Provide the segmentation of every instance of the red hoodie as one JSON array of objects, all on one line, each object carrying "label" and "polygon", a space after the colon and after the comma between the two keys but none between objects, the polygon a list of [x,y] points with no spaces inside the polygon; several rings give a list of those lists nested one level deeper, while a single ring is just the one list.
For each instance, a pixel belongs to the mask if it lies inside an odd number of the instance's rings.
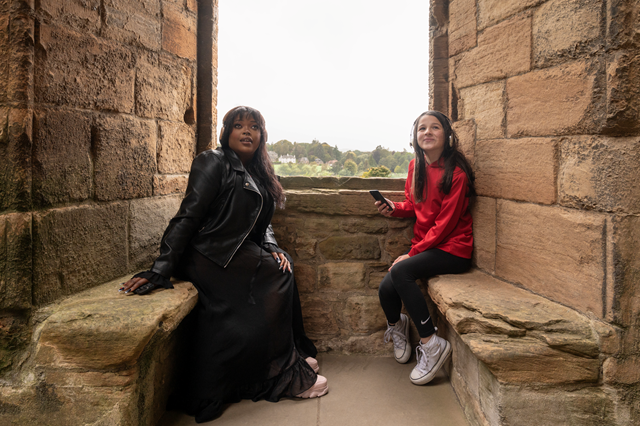
[{"label": "red hoodie", "polygon": [[436,248],[462,258],[471,258],[473,247],[472,218],[469,209],[469,203],[467,177],[463,170],[458,167],[454,170],[451,189],[448,195],[439,190],[439,184],[444,172],[442,160],[427,166],[427,182],[426,199],[418,204],[414,203],[411,188],[415,160],[411,160],[409,167],[408,175],[405,185],[405,202],[395,202],[395,208],[392,213],[392,217],[416,217],[411,249],[407,255],[413,256],[426,250]]}]

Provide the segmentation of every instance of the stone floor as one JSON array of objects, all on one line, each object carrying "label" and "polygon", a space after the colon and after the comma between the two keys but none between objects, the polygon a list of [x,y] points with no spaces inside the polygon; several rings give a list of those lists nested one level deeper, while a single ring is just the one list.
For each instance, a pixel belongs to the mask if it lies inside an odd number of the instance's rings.
[{"label": "stone floor", "polygon": [[[417,426],[468,426],[467,422],[446,374],[441,370],[431,383],[425,386],[415,386],[409,380],[409,374],[415,363],[413,359],[406,365],[397,364],[392,358],[371,356],[320,354],[318,358],[322,374],[329,379],[329,393],[322,398],[309,400],[286,399],[277,403],[244,401],[230,405],[218,419],[207,424],[219,426],[239,426],[243,425],[278,426],[286,425],[299,426],[384,426],[388,425]],[[160,421],[160,426],[187,426],[196,425],[193,418],[180,413],[170,412]]]}]

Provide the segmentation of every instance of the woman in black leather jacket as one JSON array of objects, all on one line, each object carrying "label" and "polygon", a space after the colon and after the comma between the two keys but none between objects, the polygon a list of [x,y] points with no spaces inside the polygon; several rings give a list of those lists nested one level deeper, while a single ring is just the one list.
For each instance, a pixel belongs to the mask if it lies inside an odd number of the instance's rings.
[{"label": "woman in black leather jacket", "polygon": [[248,107],[235,107],[224,116],[219,149],[202,152],[193,161],[185,197],[176,216],[172,219],[163,236],[159,255],[150,270],[136,275],[124,284],[121,291],[129,293],[159,286],[171,288],[170,277],[174,276],[193,282],[199,293],[198,304],[190,315],[191,333],[182,389],[171,398],[169,407],[180,409],[196,417],[197,422],[209,421],[220,414],[224,403],[246,399],[276,401],[285,396],[306,398],[323,396],[328,390],[326,378],[317,374],[316,348],[304,333],[300,304],[289,255],[278,248],[270,223],[276,205],[283,207],[284,195],[267,154],[265,121],[259,111]]}]

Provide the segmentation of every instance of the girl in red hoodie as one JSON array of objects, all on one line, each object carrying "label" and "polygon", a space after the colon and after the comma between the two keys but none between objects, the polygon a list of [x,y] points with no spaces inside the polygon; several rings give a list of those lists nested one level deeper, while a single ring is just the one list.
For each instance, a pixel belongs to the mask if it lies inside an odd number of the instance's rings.
[{"label": "girl in red hoodie", "polygon": [[389,206],[379,201],[374,202],[381,214],[388,217],[415,217],[414,234],[409,251],[395,260],[379,287],[379,298],[388,322],[385,341],[393,340],[395,359],[404,364],[411,358],[411,348],[408,341],[409,319],[401,312],[402,302],[418,330],[421,340],[416,350],[417,364],[409,377],[414,384],[423,385],[430,382],[451,353],[451,344],[437,335],[425,300],[416,282],[419,278],[429,278],[436,275],[466,272],[470,268],[473,247],[472,220],[470,212],[470,197],[475,194],[473,183],[474,176],[468,161],[458,149],[458,138],[448,117],[438,111],[427,111],[419,116],[414,123],[412,141],[416,157],[410,163],[405,188],[405,201],[399,202],[387,201]]}]

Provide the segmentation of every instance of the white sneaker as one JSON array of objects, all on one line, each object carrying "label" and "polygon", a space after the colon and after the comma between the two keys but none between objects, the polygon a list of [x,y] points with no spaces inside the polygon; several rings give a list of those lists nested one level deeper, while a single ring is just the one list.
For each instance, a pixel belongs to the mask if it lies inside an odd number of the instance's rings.
[{"label": "white sneaker", "polygon": [[397,362],[402,363],[402,364],[408,362],[411,356],[411,348],[408,341],[409,329],[410,326],[408,317],[404,314],[400,313],[400,319],[392,326],[389,325],[384,335],[384,343],[387,343],[390,339],[393,340],[394,350],[394,356]]},{"label": "white sneaker", "polygon": [[451,346],[448,341],[434,334],[432,338],[425,344],[420,343],[416,349],[417,366],[412,371],[410,377],[413,384],[420,385],[428,384],[431,381],[447,359],[451,353]]}]

